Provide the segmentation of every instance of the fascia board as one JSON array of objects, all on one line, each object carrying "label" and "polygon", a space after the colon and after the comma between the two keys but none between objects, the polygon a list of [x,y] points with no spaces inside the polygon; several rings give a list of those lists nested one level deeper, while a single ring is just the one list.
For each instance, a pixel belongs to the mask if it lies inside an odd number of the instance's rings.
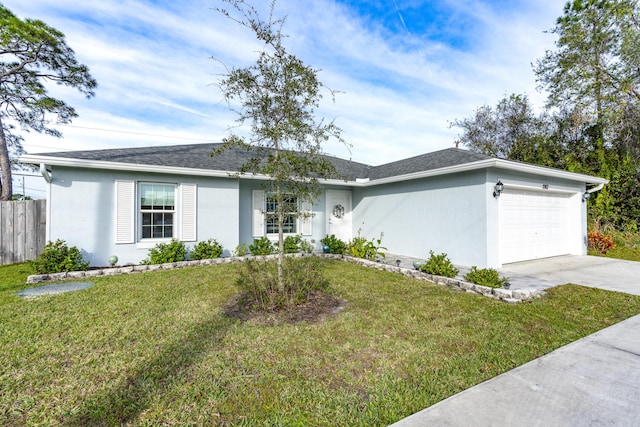
[{"label": "fascia board", "polygon": [[348,183],[353,186],[361,187],[365,187],[385,184],[430,177],[448,174],[488,168],[492,167],[520,172],[529,173],[591,184],[607,184],[609,181],[605,179],[592,176],[548,168],[540,166],[524,164],[500,159],[487,159],[485,160],[431,170],[373,180],[365,183]]},{"label": "fascia board", "polygon": [[361,186],[365,187],[405,181],[442,175],[480,169],[490,167],[494,161],[494,159],[489,159],[480,161],[430,170],[417,172],[409,174],[395,176],[374,180],[364,183],[355,183],[355,186]]},{"label": "fascia board", "polygon": [[[39,164],[43,164],[57,166],[93,169],[114,170],[171,174],[197,176],[249,179],[258,180],[270,180],[271,178],[265,175],[255,174],[248,174],[240,175],[236,172],[232,171],[198,169],[157,165],[150,165],[133,163],[113,162],[58,157],[27,154],[19,157],[20,163]],[[351,185],[351,182],[337,179],[329,179],[327,180],[320,180],[322,183],[330,185]]]},{"label": "fascia board", "polygon": [[609,180],[593,176],[560,170],[534,165],[520,163],[499,159],[491,159],[496,162],[495,167],[497,168],[510,170],[541,175],[569,180],[571,181],[582,182],[589,184],[605,184],[609,183]]},{"label": "fascia board", "polygon": [[[332,185],[345,185],[353,187],[367,187],[430,177],[493,167],[497,168],[558,178],[590,184],[606,184],[610,181],[605,179],[587,175],[553,169],[540,166],[524,164],[500,159],[487,159],[480,161],[408,174],[389,177],[365,182],[340,180],[336,179],[320,180],[323,184]],[[137,164],[77,159],[26,154],[18,158],[21,163],[45,164],[61,166],[101,169],[173,174],[182,175],[269,180],[269,176],[261,175],[239,175],[233,171],[212,170],[156,165]]]},{"label": "fascia board", "polygon": [[143,164],[135,164],[129,163],[100,161],[47,156],[31,155],[23,155],[18,160],[23,163],[43,164],[57,166],[72,167],[94,169],[115,170],[141,172],[146,172],[185,175],[198,176],[221,177],[230,178],[236,174],[232,171],[210,170],[168,166]]}]

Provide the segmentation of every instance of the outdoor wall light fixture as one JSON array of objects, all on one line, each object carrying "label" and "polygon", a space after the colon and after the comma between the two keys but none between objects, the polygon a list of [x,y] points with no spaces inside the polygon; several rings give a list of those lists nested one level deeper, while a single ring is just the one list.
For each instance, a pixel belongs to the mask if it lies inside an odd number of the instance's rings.
[{"label": "outdoor wall light fixture", "polygon": [[585,191],[582,195],[582,202],[586,202],[590,197],[591,195],[592,194],[587,191]]},{"label": "outdoor wall light fixture", "polygon": [[504,184],[500,181],[502,180],[498,180],[498,181],[494,187],[493,197],[498,198],[504,189]]}]

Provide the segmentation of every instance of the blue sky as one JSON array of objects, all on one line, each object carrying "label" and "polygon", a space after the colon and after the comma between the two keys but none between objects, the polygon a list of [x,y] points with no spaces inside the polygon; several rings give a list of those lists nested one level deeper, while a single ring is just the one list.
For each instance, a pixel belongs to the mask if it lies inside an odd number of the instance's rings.
[{"label": "blue sky", "polygon": [[[290,35],[286,41],[291,51],[318,70],[321,82],[339,92],[334,103],[325,95],[319,114],[342,126],[344,138],[353,146],[350,151],[335,142],[325,145],[328,153],[375,165],[454,146],[457,130],[448,128],[451,121],[472,115],[481,104],[495,105],[505,94],[526,92],[535,105],[541,107],[546,96],[537,92],[531,63],[553,47],[554,35],[545,33],[562,13],[563,0],[512,1],[448,0],[424,1],[412,0],[278,0],[275,13],[288,16],[284,32]],[[215,84],[224,69],[213,57],[232,67],[250,64],[260,47],[250,32],[212,10],[221,3],[217,0],[106,0],[79,2],[75,0],[3,0],[3,4],[21,18],[40,19],[63,32],[80,61],[88,65],[99,85],[95,98],[87,100],[74,91],[53,86],[52,92],[75,107],[80,116],[69,126],[59,126],[65,138],[58,139],[32,133],[24,134],[26,150],[31,153],[70,150],[195,143],[221,141],[234,121]],[[269,2],[262,0],[254,2],[264,11]]]}]

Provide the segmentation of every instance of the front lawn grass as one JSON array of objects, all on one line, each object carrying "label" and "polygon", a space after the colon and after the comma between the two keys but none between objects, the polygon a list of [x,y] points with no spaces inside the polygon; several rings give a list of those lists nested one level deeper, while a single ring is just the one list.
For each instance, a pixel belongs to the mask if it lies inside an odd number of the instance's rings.
[{"label": "front lawn grass", "polygon": [[473,294],[335,260],[323,260],[333,291],[347,302],[345,310],[321,322],[269,326],[225,316],[223,307],[238,293],[233,283],[237,265],[224,265],[96,278],[94,287],[81,291],[27,300],[15,296],[19,289],[7,273],[12,268],[0,267],[0,419],[3,425],[387,425],[445,398],[621,320],[640,313],[640,297],[572,285],[551,289],[546,297],[527,303],[511,305]]}]

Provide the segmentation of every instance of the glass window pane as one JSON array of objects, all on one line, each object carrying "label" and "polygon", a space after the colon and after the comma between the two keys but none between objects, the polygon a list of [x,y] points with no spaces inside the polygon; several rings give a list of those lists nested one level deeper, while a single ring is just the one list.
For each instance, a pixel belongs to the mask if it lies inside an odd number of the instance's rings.
[{"label": "glass window pane", "polygon": [[175,205],[174,204],[174,197],[175,197],[174,193],[174,189],[173,187],[169,187],[166,192],[165,195],[165,202],[164,202],[166,211],[167,210],[173,210]]},{"label": "glass window pane", "polygon": [[152,186],[148,184],[142,184],[140,188],[141,188],[141,208],[144,209],[151,209],[153,201],[152,198]]}]

